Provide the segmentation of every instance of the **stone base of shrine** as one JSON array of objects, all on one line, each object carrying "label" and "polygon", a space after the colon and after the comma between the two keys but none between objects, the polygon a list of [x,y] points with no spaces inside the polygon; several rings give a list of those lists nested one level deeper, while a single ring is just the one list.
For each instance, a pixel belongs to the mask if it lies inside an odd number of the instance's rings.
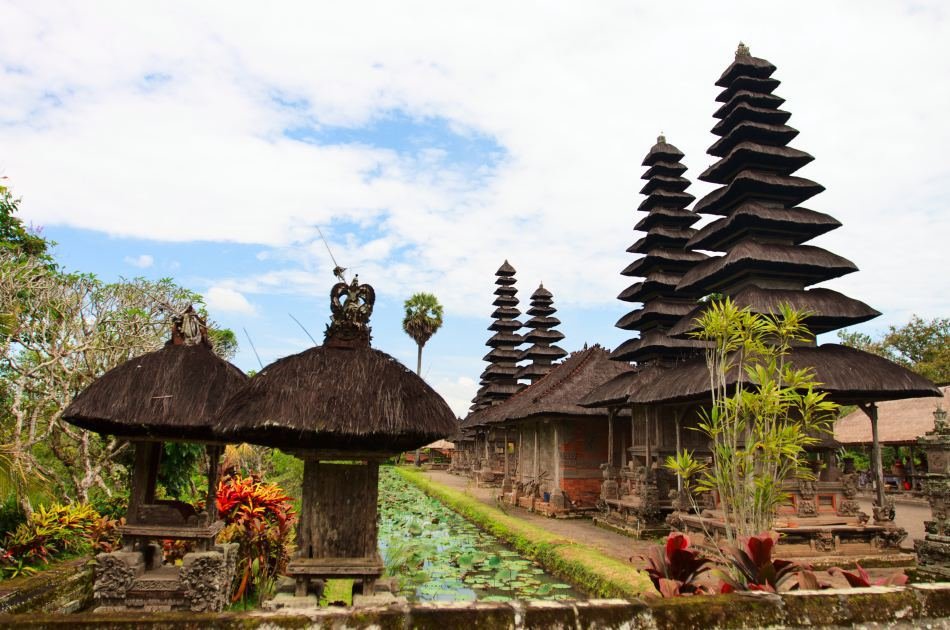
[{"label": "stone base of shrine", "polygon": [[943,582],[950,581],[950,536],[944,536],[928,533],[923,540],[914,540],[914,546],[918,561],[918,567],[916,573],[917,579],[923,581]]},{"label": "stone base of shrine", "polygon": [[[185,554],[180,567],[173,565],[161,565],[161,548],[154,544],[141,551],[121,551],[99,554],[96,558],[95,579],[93,594],[97,612],[133,611],[154,612],[188,611],[195,612],[218,612],[226,608],[229,602],[229,594],[235,575],[238,543],[214,545],[212,550]],[[158,562],[146,562],[146,555],[158,556]],[[152,563],[158,566],[147,569]]]},{"label": "stone base of shrine", "polygon": [[[793,523],[779,524],[773,529],[781,535],[775,552],[782,558],[877,557],[904,555],[912,559],[911,554],[901,554],[900,542],[906,537],[906,530],[892,525],[870,524],[842,524],[842,519],[831,516],[808,518],[799,518]],[[702,516],[675,511],[668,519],[675,529],[689,533],[703,543],[708,535],[717,541],[725,539],[725,524],[720,515],[706,513]]]},{"label": "stone base of shrine", "polygon": [[636,539],[650,539],[666,536],[671,530],[670,526],[662,522],[648,522],[633,518],[629,519],[619,517],[615,515],[606,515],[602,514],[593,518],[594,524],[599,527],[614,532]]},{"label": "stone base of shrine", "polygon": [[514,492],[508,492],[503,495],[503,499],[504,503],[522,508],[529,511],[553,518],[588,518],[595,508],[580,508],[570,505],[558,504],[550,500],[546,501],[539,497],[518,495]]}]

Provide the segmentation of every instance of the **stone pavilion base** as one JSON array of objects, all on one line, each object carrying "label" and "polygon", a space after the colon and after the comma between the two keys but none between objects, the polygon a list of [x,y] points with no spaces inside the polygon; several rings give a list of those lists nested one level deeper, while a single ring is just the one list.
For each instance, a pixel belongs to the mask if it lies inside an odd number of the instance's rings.
[{"label": "stone pavilion base", "polygon": [[[187,611],[196,612],[220,612],[229,605],[229,593],[235,575],[238,543],[214,545],[212,550],[185,554],[181,566],[161,565],[161,548],[153,543],[143,551],[121,551],[99,554],[96,558],[94,597],[97,612],[111,612],[132,611],[155,612]],[[158,558],[157,562],[146,562],[152,558]]]}]

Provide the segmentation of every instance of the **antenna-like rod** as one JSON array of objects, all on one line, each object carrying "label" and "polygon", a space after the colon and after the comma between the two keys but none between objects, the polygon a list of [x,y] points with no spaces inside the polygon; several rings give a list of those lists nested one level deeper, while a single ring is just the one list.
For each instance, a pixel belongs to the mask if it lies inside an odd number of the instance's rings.
[{"label": "antenna-like rod", "polygon": [[251,347],[257,359],[261,369],[265,368],[258,354],[251,338],[246,328],[242,327],[242,329],[245,333]]},{"label": "antenna-like rod", "polygon": [[306,328],[303,326],[301,322],[290,313],[288,314],[298,325],[305,333],[308,336],[315,346],[319,345],[312,335],[308,332]]},{"label": "antenna-like rod", "polygon": [[346,268],[342,268],[337,262],[332,252],[328,242],[318,224],[316,228],[320,237],[324,244],[333,263],[335,268],[334,273],[338,275],[343,282],[347,282],[343,274]]}]

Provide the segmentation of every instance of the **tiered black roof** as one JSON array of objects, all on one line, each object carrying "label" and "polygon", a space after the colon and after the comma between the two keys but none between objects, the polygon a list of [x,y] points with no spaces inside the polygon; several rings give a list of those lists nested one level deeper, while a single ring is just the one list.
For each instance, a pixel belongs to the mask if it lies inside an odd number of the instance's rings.
[{"label": "tiered black roof", "polygon": [[562,358],[567,355],[566,351],[554,344],[564,338],[563,334],[553,328],[561,324],[560,320],[553,316],[556,310],[553,306],[553,295],[541,284],[531,297],[531,306],[527,312],[532,317],[525,323],[525,327],[532,329],[524,337],[525,343],[534,344],[521,354],[521,359],[531,362],[520,369],[517,375],[518,379],[526,379],[533,383],[551,371],[553,362]]},{"label": "tiered black roof", "polygon": [[[772,93],[780,82],[771,77],[776,68],[769,61],[751,56],[748,48],[741,43],[734,61],[715,84],[725,89],[716,99],[723,104],[713,116],[720,120],[711,131],[721,138],[712,145],[707,153],[721,158],[700,175],[701,180],[722,185],[696,203],[694,212],[722,216],[694,234],[686,245],[693,248],[726,252],[724,256],[712,258],[694,267],[681,278],[676,288],[687,295],[718,293],[730,294],[741,305],[763,313],[774,312],[777,302],[791,303],[814,314],[808,323],[815,334],[862,322],[880,314],[865,304],[829,290],[805,290],[808,286],[858,270],[852,262],[821,248],[802,244],[841,225],[831,216],[797,206],[825,189],[818,183],[792,174],[814,159],[808,153],[786,146],[799,132],[786,124],[791,114],[779,108],[785,101]],[[697,312],[691,312],[670,333],[683,334],[690,329]]]},{"label": "tiered black roof", "polygon": [[495,310],[492,315],[494,320],[488,329],[496,333],[485,343],[492,349],[484,358],[489,364],[481,375],[480,386],[470,410],[475,411],[503,400],[517,392],[522,386],[517,383],[519,369],[517,363],[521,358],[522,353],[517,349],[523,342],[523,337],[516,332],[523,326],[517,318],[521,313],[517,306],[515,270],[506,260],[496,273]]},{"label": "tiered black roof", "polygon": [[691,182],[683,176],[687,168],[680,162],[684,155],[661,135],[642,163],[649,168],[642,177],[647,180],[641,191],[646,197],[638,209],[649,214],[637,224],[635,229],[645,231],[646,235],[635,242],[627,251],[643,255],[620,272],[628,276],[641,276],[643,280],[630,286],[617,297],[623,301],[644,303],[642,307],[633,310],[621,318],[616,325],[624,330],[639,331],[639,337],[629,340],[614,351],[611,356],[614,360],[645,362],[681,357],[689,353],[698,345],[694,342],[671,339],[666,333],[681,317],[693,309],[698,295],[674,291],[683,274],[708,257],[687,248],[686,244],[697,232],[691,226],[700,218],[685,208],[695,199],[686,190]]}]

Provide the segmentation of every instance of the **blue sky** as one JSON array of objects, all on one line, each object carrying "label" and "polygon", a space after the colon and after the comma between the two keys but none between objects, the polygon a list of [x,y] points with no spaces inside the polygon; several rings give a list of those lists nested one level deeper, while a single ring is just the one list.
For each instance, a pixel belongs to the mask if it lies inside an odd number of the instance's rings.
[{"label": "blue sky", "polygon": [[[653,2],[440,3],[420,2],[287,3],[275,8],[240,2],[172,2],[132,9],[120,2],[55,4],[0,0],[5,29],[0,48],[0,171],[23,200],[22,215],[59,243],[57,255],[66,266],[107,277],[169,277],[205,295],[213,318],[236,331],[243,346],[235,363],[247,370],[258,366],[242,332],[247,328],[264,362],[304,349],[311,343],[287,314],[294,314],[319,340],[326,319],[332,265],[316,228],[324,232],[339,262],[376,287],[379,299],[373,321],[376,346],[414,366],[415,348],[400,328],[402,301],[415,291],[433,291],[446,306],[446,324],[426,348],[425,377],[462,414],[483,368],[495,269],[507,258],[517,269],[523,303],[541,280],[554,294],[569,351],[597,341],[611,348],[627,338],[612,325],[627,308],[614,297],[629,282],[618,274],[629,262],[643,156],[661,131],[684,152],[692,181],[709,163],[716,80],[741,39],[778,66],[781,94],[801,135],[792,144],[817,158],[801,172],[828,188],[807,205],[837,217],[844,226],[814,242],[852,260],[863,270],[827,284],[884,312],[861,329],[874,333],[911,316],[946,316],[950,308],[946,236],[950,232],[949,83],[934,78],[950,76],[950,28],[941,2],[800,2],[791,7],[758,2],[693,3],[688,10]],[[689,191],[701,197],[710,187],[696,182]]]}]

